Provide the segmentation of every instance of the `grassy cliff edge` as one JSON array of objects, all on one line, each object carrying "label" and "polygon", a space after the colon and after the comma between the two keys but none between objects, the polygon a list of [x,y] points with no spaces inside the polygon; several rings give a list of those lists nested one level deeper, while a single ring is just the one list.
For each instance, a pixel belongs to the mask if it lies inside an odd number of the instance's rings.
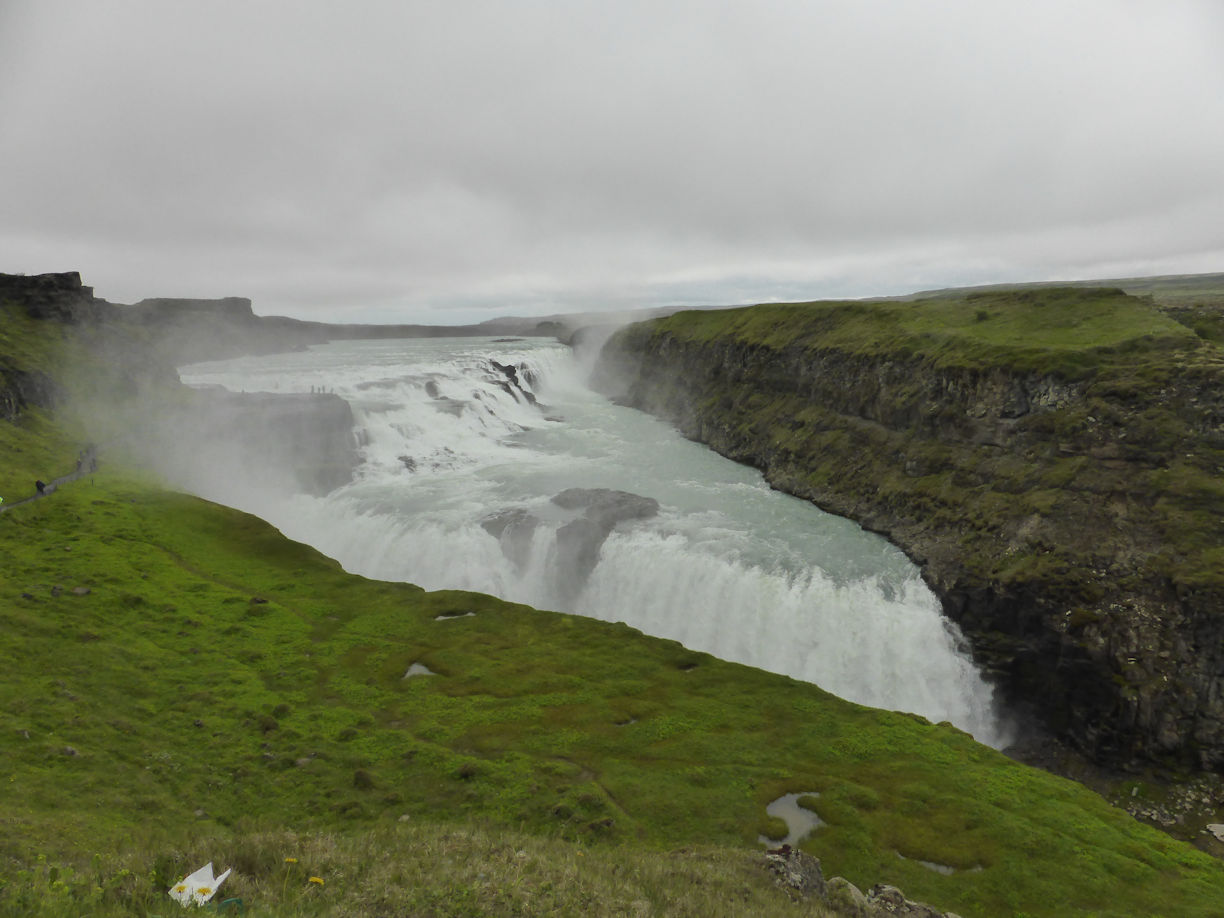
[{"label": "grassy cliff edge", "polygon": [[915,559],[973,643],[979,659],[998,674],[1014,701],[1029,705],[1050,728],[1099,761],[1114,764],[1156,761],[1214,770],[1224,764],[1224,711],[1220,704],[1224,638],[1218,614],[1224,589],[1219,546],[1224,535],[1224,491],[1217,482],[1224,465],[1224,353],[1146,301],[1117,291],[1052,287],[908,302],[794,304],[686,314],[627,328],[604,349],[603,377],[631,403],[674,421],[688,434],[737,459],[761,466],[771,483],[885,533]]}]

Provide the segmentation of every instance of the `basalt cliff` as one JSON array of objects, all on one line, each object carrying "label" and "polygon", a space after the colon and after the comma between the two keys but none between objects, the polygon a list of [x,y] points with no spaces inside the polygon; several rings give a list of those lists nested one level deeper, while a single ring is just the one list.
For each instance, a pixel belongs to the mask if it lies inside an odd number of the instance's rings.
[{"label": "basalt cliff", "polygon": [[22,345],[0,362],[0,419],[13,421],[31,409],[63,409],[77,420],[82,434],[186,484],[240,478],[254,488],[294,490],[320,494],[350,482],[359,459],[349,404],[337,396],[319,393],[276,394],[194,390],[181,386],[175,364],[183,360],[276,350],[303,344],[305,340],[277,333],[281,325],[254,317],[249,299],[233,297],[215,300],[149,299],[130,307],[98,299],[76,271],[32,276],[0,274],[0,331]]},{"label": "basalt cliff", "polygon": [[771,484],[884,534],[912,556],[1008,702],[1100,764],[1156,763],[1219,771],[1224,764],[1224,352],[1142,299],[1115,290],[1047,289],[1017,293],[988,293],[911,303],[816,303],[685,314],[626,327],[605,345],[596,374],[596,384],[618,399],[675,423],[686,434],[737,460],[760,467]]}]

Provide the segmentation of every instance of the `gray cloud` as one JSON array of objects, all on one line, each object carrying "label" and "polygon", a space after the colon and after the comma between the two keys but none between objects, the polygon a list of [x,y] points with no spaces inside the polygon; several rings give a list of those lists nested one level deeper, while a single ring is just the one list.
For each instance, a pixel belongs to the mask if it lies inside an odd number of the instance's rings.
[{"label": "gray cloud", "polygon": [[494,315],[647,304],[876,294],[963,282],[1216,270],[1224,265],[1224,59],[1217,53],[1224,25],[1216,0],[1042,0],[1008,7],[965,0],[722,3],[634,2],[285,3],[11,0],[0,15],[0,175],[0,271],[80,270],[104,297],[122,301],[157,295],[251,295],[259,312],[367,321],[469,321]]}]

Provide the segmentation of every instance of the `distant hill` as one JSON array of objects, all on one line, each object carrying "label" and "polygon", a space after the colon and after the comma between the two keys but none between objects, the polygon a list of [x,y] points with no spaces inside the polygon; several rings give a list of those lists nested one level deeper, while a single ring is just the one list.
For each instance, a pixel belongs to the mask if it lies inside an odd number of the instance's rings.
[{"label": "distant hill", "polygon": [[1185,306],[1198,303],[1224,306],[1224,273],[1195,274],[1065,281],[1051,281],[984,285],[926,290],[898,297],[889,297],[881,299],[913,300],[954,297],[987,292],[1002,292],[1053,287],[1113,287],[1135,296],[1150,296],[1161,306]]}]

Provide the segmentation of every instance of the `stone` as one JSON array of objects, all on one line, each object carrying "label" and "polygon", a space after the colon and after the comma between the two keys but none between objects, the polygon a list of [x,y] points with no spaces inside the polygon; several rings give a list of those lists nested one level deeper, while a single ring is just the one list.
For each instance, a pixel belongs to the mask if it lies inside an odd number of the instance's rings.
[{"label": "stone", "polygon": [[924,903],[908,900],[898,888],[884,884],[877,884],[868,891],[867,898],[869,909],[868,915],[895,915],[904,918],[948,918],[944,913]]},{"label": "stone", "polygon": [[769,850],[765,855],[766,864],[775,877],[778,885],[794,890],[804,897],[814,896],[822,900],[826,898],[826,886],[819,860],[813,856],[784,844],[781,848]]},{"label": "stone", "polygon": [[866,918],[869,914],[869,904],[867,898],[858,888],[843,877],[833,877],[826,883],[826,901],[836,914],[845,918]]},{"label": "stone", "polygon": [[598,562],[602,546],[617,524],[623,521],[650,518],[658,513],[659,505],[656,500],[627,492],[609,489],[594,489],[572,488],[555,495],[551,502],[564,509],[582,511],[581,516],[561,527],[557,533],[557,563],[556,574],[558,594],[568,601],[577,595]]},{"label": "stone", "polygon": [[535,516],[524,508],[511,508],[486,517],[481,522],[482,528],[491,535],[498,539],[503,553],[521,571],[526,565],[535,531],[541,521]]}]

